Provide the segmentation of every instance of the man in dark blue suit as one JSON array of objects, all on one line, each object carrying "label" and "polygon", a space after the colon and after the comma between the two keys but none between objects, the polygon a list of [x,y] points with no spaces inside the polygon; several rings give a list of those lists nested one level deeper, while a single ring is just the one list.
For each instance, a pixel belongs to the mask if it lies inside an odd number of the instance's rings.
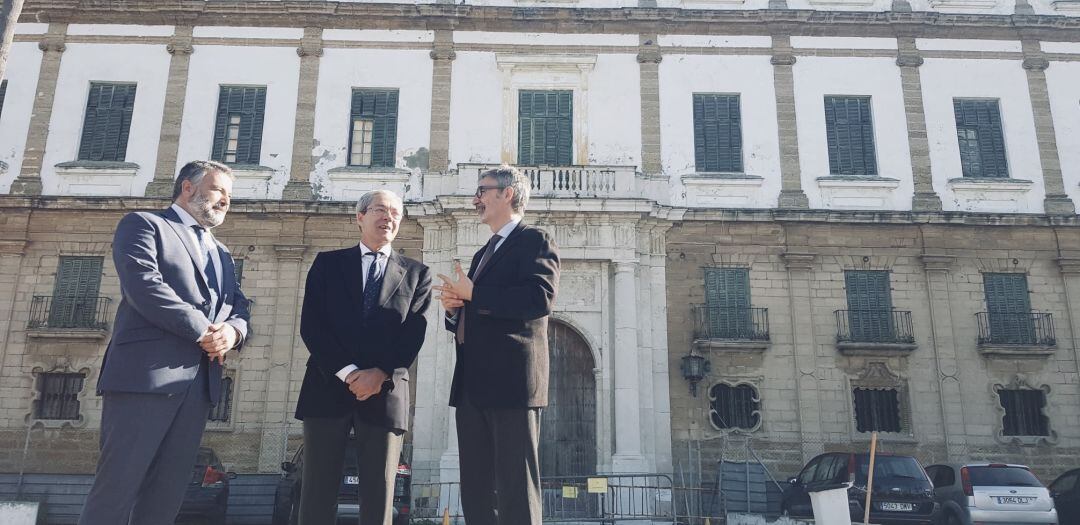
[{"label": "man in dark blue suit", "polygon": [[101,452],[96,477],[81,515],[79,525],[171,525],[179,511],[211,404],[219,401],[223,362],[232,350],[239,348],[248,335],[248,303],[235,279],[234,263],[227,249],[209,231],[223,222],[229,207],[233,176],[229,168],[216,162],[196,161],[183,166],[175,183],[173,206],[161,212],[135,212],[124,216],[117,227],[113,244],[113,256],[122,296],[96,387],[103,398],[101,426]]}]

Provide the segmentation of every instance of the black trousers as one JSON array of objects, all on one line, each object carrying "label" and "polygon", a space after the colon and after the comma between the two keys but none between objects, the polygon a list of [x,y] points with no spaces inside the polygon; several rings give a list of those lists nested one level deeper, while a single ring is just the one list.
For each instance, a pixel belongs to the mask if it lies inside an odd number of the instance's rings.
[{"label": "black trousers", "polygon": [[364,525],[392,525],[392,506],[395,482],[403,437],[403,431],[389,429],[363,421],[350,414],[342,417],[323,418],[307,417],[303,420],[304,451],[299,521],[301,525],[323,525],[336,523],[338,495],[343,479],[349,431],[354,430],[358,473],[358,487],[360,502],[359,524]]},{"label": "black trousers", "polygon": [[478,409],[466,399],[457,406],[456,415],[460,464],[461,502],[466,522],[470,525],[540,525],[542,518],[538,448],[541,408],[503,409]]}]

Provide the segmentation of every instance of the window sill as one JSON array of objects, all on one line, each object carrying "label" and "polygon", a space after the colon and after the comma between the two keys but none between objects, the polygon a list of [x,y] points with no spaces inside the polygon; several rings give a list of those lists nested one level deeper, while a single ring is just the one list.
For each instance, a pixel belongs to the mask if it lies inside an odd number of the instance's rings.
[{"label": "window sill", "polygon": [[917,349],[918,345],[914,343],[890,343],[868,342],[845,342],[836,342],[837,349],[842,355],[849,356],[901,357],[909,355]]},{"label": "window sill", "polygon": [[72,161],[55,164],[55,171],[59,179],[59,190],[62,195],[85,196],[133,196],[133,183],[139,169],[139,164],[124,162],[98,161]]},{"label": "window sill", "polygon": [[1033,188],[1033,181],[1008,178],[983,178],[967,177],[948,179],[947,184],[948,189],[952,191],[961,211],[1014,213],[1022,210],[1020,200]]},{"label": "window sill", "polygon": [[1020,179],[1006,178],[980,177],[961,177],[949,179],[947,183],[950,188],[954,190],[991,191],[1004,191],[1027,192],[1033,187],[1033,181]]},{"label": "window sill", "polygon": [[994,435],[997,442],[1004,444],[1014,444],[1024,446],[1036,446],[1044,443],[1053,445],[1058,443],[1058,437],[1056,431],[1050,430],[1049,436],[1007,436],[1002,434],[1000,430]]},{"label": "window sill", "polygon": [[337,201],[355,201],[366,192],[378,189],[385,189],[393,191],[399,195],[405,195],[410,187],[409,182],[412,174],[411,170],[392,167],[377,167],[343,166],[328,170],[327,174],[330,181],[330,199]]},{"label": "window sill", "polygon": [[1048,359],[1056,353],[1057,345],[1039,345],[1017,344],[1013,345],[995,344],[981,344],[976,346],[979,354],[989,359],[1006,359],[1010,360],[1021,359]]},{"label": "window sill", "polygon": [[878,209],[889,208],[889,202],[893,194],[900,184],[898,179],[874,176],[856,176],[830,175],[816,178],[825,207],[832,209]]},{"label": "window sill", "polygon": [[930,7],[936,9],[942,9],[940,8],[951,9],[980,10],[992,9],[997,6],[997,0],[930,0]]},{"label": "window sill", "polygon": [[108,330],[99,328],[43,328],[31,328],[27,330],[27,337],[31,339],[46,340],[64,340],[101,341],[105,340],[108,335]]},{"label": "window sill", "polygon": [[702,352],[715,351],[723,353],[748,353],[757,354],[764,353],[771,345],[770,341],[751,340],[739,339],[699,339],[692,342],[695,350]]},{"label": "window sill", "polygon": [[[903,431],[897,432],[891,432],[879,431],[879,442],[884,439],[891,444],[906,444],[917,445],[921,444],[920,440],[913,436],[911,433]],[[871,443],[871,432],[861,432],[857,431],[853,431],[852,439],[852,443]]]},{"label": "window sill", "polygon": [[233,171],[235,178],[232,194],[232,198],[247,199],[269,199],[269,186],[274,174],[274,169],[266,166],[247,164],[228,165]]},{"label": "window sill", "polygon": [[85,417],[80,415],[78,419],[36,419],[31,416],[27,417],[31,423],[31,427],[37,427],[47,429],[61,429],[67,427],[79,429],[83,428],[87,426],[87,422]]},{"label": "window sill", "polygon": [[686,188],[687,202],[688,206],[713,207],[744,208],[762,204],[761,202],[754,202],[761,199],[761,189],[764,183],[764,177],[745,173],[698,172],[681,176],[682,182]]},{"label": "window sill", "polygon": [[411,175],[411,170],[407,169],[388,166],[384,167],[352,166],[343,166],[329,169],[328,174],[397,174],[405,178]]},{"label": "window sill", "polygon": [[1080,3],[1075,0],[1059,0],[1051,2],[1052,8],[1057,12],[1071,14],[1080,14]]}]

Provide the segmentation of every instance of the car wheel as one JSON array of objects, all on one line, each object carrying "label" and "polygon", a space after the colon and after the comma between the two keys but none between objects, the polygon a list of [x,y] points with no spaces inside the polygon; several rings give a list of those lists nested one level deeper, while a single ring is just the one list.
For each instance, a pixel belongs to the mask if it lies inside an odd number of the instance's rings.
[{"label": "car wheel", "polygon": [[961,521],[959,519],[955,514],[951,512],[947,514],[946,525],[961,525]]}]

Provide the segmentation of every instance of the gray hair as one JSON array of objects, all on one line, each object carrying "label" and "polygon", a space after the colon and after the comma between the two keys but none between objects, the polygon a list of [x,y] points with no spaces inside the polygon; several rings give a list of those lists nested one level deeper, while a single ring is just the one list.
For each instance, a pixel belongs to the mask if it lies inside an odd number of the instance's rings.
[{"label": "gray hair", "polygon": [[531,181],[517,169],[511,166],[505,164],[497,168],[490,169],[481,173],[480,178],[490,178],[496,181],[497,185],[502,188],[512,188],[514,192],[511,202],[512,211],[518,214],[523,214],[528,203],[529,199]]},{"label": "gray hair", "polygon": [[196,160],[186,164],[181,168],[174,185],[173,200],[175,200],[181,195],[184,181],[189,181],[194,185],[198,184],[205,175],[210,172],[215,171],[225,174],[231,179],[235,181],[235,176],[229,167],[219,162],[206,160]]},{"label": "gray hair", "polygon": [[403,199],[393,191],[382,189],[368,191],[359,198],[356,207],[356,214],[365,213],[378,195],[386,195],[403,206]]}]

